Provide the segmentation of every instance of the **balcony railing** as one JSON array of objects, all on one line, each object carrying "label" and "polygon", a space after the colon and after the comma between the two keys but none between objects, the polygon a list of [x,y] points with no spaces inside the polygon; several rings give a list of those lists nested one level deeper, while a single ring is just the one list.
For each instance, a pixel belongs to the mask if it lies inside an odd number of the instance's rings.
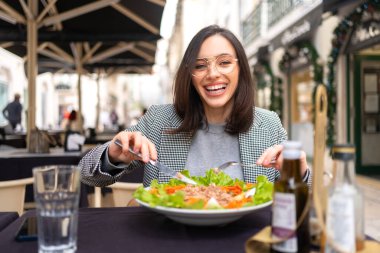
[{"label": "balcony railing", "polygon": [[243,22],[243,32],[242,30],[244,44],[247,45],[251,43],[261,35],[261,33],[265,33],[269,29],[272,27],[286,16],[293,10],[298,7],[302,5],[309,5],[315,2],[321,0],[262,0],[253,10],[249,15]]},{"label": "balcony railing", "polygon": [[268,0],[268,28],[272,26],[280,20],[289,13],[289,12],[297,7],[302,4],[306,3],[310,3],[313,1],[311,0]]},{"label": "balcony railing", "polygon": [[245,45],[249,44],[253,41],[260,35],[261,23],[261,4],[259,4],[250,14],[243,22],[243,40]]}]

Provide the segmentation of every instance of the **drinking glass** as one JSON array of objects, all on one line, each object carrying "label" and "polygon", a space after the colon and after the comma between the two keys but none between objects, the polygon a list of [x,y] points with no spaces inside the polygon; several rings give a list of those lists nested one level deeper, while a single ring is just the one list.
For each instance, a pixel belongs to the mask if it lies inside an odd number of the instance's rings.
[{"label": "drinking glass", "polygon": [[34,183],[34,194],[36,205],[36,209],[38,225],[38,245],[39,253],[71,253],[76,251],[77,245],[77,235],[78,213],[80,186],[80,176],[79,167],[68,165],[50,165],[52,166],[37,167],[33,169]]}]

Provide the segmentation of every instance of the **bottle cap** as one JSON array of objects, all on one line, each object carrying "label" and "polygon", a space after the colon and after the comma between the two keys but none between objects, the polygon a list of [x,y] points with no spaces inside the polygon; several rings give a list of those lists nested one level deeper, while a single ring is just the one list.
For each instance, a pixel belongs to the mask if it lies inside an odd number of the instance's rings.
[{"label": "bottle cap", "polygon": [[335,144],[332,148],[332,155],[333,159],[344,160],[350,160],[354,158],[355,154],[355,146],[352,144]]},{"label": "bottle cap", "polygon": [[302,147],[302,143],[299,141],[286,141],[282,144],[284,147],[284,149],[301,149]]},{"label": "bottle cap", "polygon": [[284,159],[299,159],[301,155],[301,153],[302,143],[298,141],[285,141],[282,145],[284,146],[283,155]]}]

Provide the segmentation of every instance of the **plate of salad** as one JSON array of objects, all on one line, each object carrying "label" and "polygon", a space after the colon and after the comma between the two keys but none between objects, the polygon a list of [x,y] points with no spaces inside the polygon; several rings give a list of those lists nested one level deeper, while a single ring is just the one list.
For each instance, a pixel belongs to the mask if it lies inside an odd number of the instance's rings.
[{"label": "plate of salad", "polygon": [[134,193],[134,197],[139,204],[155,212],[160,213],[175,221],[189,225],[206,226],[226,224],[237,220],[245,215],[268,206],[272,204],[273,183],[267,180],[267,176],[259,175],[256,179],[256,184],[246,183],[238,179],[233,179],[222,171],[216,171],[211,169],[206,172],[205,176],[191,176],[187,170],[180,172],[197,182],[197,185],[190,185],[176,179],[172,179],[167,183],[161,184],[156,180],[152,180],[150,187],[145,188],[140,186]]}]

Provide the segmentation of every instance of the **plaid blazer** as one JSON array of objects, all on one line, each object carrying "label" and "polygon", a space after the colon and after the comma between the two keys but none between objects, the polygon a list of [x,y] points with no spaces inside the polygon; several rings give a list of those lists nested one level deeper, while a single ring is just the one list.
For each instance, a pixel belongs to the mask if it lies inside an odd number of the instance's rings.
[{"label": "plaid blazer", "polygon": [[[155,105],[150,107],[144,116],[139,120],[138,124],[125,130],[128,131],[139,131],[155,144],[158,154],[158,160],[169,167],[176,171],[180,171],[184,169],[192,140],[192,135],[188,133],[170,134],[165,131],[179,127],[181,120],[175,111],[173,105]],[[255,163],[256,161],[266,149],[274,145],[279,144],[287,139],[287,135],[276,113],[259,108],[255,108],[254,122],[249,131],[238,135],[241,162],[248,164]],[[109,142],[96,147],[87,153],[80,162],[82,181],[88,184],[98,186],[103,186],[111,184],[119,180],[121,176],[135,169],[144,169],[144,175],[143,182],[144,186],[149,186],[152,179],[157,179],[161,182],[167,182],[170,178],[161,172],[154,166],[149,163],[145,164],[139,161],[134,161],[127,165],[122,166],[123,168],[120,172],[114,171],[110,174],[101,169],[107,166],[104,158]],[[265,168],[261,166],[252,167],[243,167],[243,174],[245,182],[255,182],[258,175],[262,174],[267,176],[270,181],[275,181],[280,175],[279,171],[273,168]]]}]

